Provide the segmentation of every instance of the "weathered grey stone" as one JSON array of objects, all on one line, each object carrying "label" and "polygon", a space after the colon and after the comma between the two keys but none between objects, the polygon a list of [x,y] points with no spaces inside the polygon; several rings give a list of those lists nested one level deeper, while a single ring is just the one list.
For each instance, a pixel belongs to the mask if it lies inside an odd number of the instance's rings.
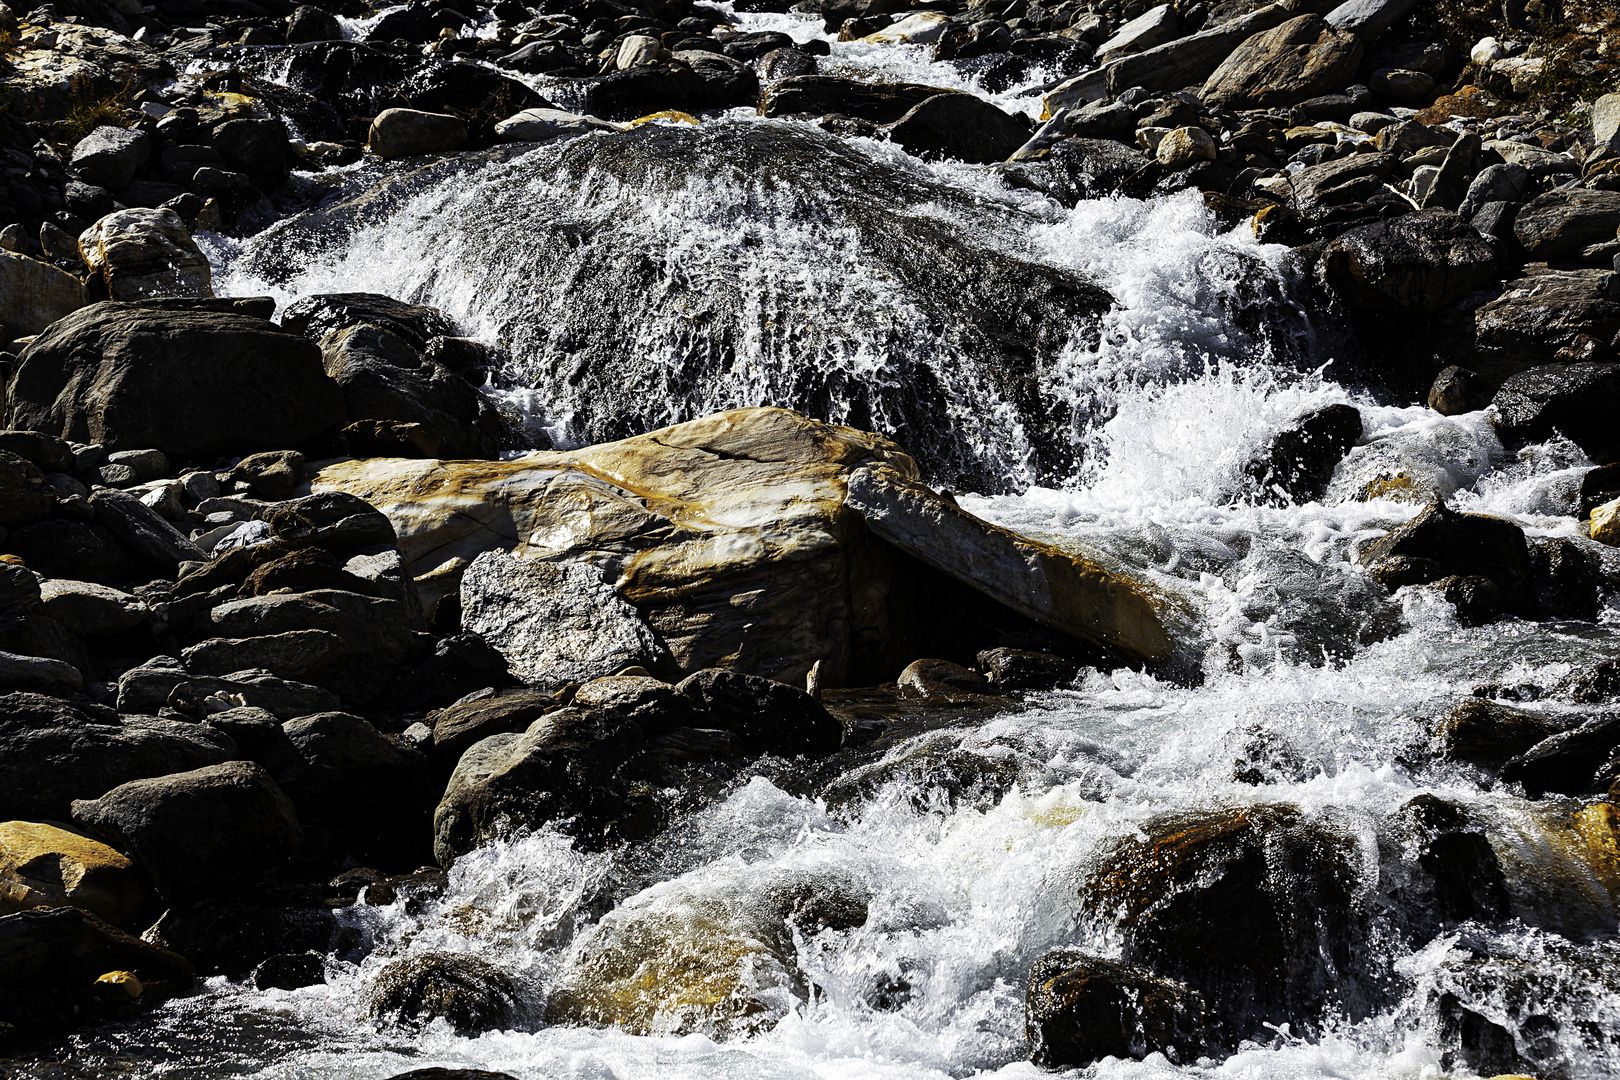
[{"label": "weathered grey stone", "polygon": [[348,651],[342,638],[328,631],[313,629],[300,629],[274,634],[244,638],[211,638],[185,649],[181,656],[187,670],[199,675],[220,676],[250,668],[263,668],[282,678],[300,681],[320,681],[334,663]]},{"label": "weathered grey stone", "polygon": [[69,694],[81,689],[84,681],[83,675],[74,665],[54,658],[23,655],[0,651],[0,688],[7,690],[30,691],[54,694]]},{"label": "weathered grey stone", "polygon": [[183,562],[204,560],[206,556],[183,534],[151,508],[132,495],[118,490],[102,488],[92,493],[89,502],[96,514],[97,522],[131,550],[161,567],[172,570]]},{"label": "weathered grey stone", "polygon": [[1141,52],[1176,36],[1179,29],[1179,24],[1174,8],[1168,4],[1162,4],[1125,23],[1106,41],[1098,47],[1097,58],[1104,63],[1121,56]]},{"label": "weathered grey stone", "polygon": [[89,303],[87,288],[78,277],[46,262],[8,251],[0,251],[0,323],[25,334],[37,334],[50,324]]},{"label": "weathered grey stone", "polygon": [[1319,15],[1303,15],[1252,37],[1239,46],[1206,81],[1201,95],[1206,103],[1216,108],[1239,109],[1286,107],[1325,93],[1340,90],[1352,80],[1365,48],[1359,36],[1327,24]]},{"label": "weathered grey stone", "polygon": [[209,297],[213,295],[210,264],[190,236],[179,216],[167,208],[118,210],[94,223],[79,237],[80,251],[92,271],[101,276],[113,301],[137,300],[155,297]]},{"label": "weathered grey stone", "polygon": [[108,710],[92,707],[78,708],[56,699],[23,692],[0,696],[0,818],[34,820],[68,820],[72,800],[96,798],[122,783],[221,763],[236,757],[236,747],[226,735],[188,723],[144,717],[119,718]]},{"label": "weathered grey stone", "polygon": [[1593,103],[1591,111],[1591,121],[1594,146],[1613,154],[1620,154],[1620,93],[1610,93],[1600,97]]},{"label": "weathered grey stone", "polygon": [[75,822],[103,836],[138,860],[164,898],[173,903],[234,891],[266,876],[296,851],[303,836],[294,807],[261,766],[243,760],[124,784],[93,800],[76,800],[72,808]]},{"label": "weathered grey stone", "polygon": [[223,708],[238,704],[263,709],[283,720],[339,709],[341,702],[336,694],[321,687],[279,678],[264,670],[241,670],[216,678],[188,672],[178,657],[157,657],[121,675],[118,685],[118,709],[124,714],[154,714],[172,703],[202,705],[213,696]]},{"label": "weathered grey stone", "polygon": [[99,443],[113,450],[157,448],[174,459],[288,447],[338,427],[344,412],[341,391],[323,372],[317,346],[262,319],[208,310],[175,310],[136,304],[100,303],[81,309],[50,327],[25,349],[15,365],[7,408],[7,427],[43,431],[83,443]]},{"label": "weathered grey stone", "polygon": [[1351,32],[1368,41],[1378,37],[1406,16],[1417,6],[1418,0],[1348,0],[1335,8],[1326,17],[1328,23],[1340,30]]},{"label": "weathered grey stone", "polygon": [[594,130],[616,130],[616,126],[600,119],[549,108],[535,108],[522,111],[497,123],[494,130],[498,140],[505,142],[540,142],[563,136],[584,134]]},{"label": "weathered grey stone", "polygon": [[1588,245],[1605,241],[1613,241],[1620,230],[1620,191],[1604,191],[1575,188],[1561,188],[1536,197],[1521,207],[1515,219],[1515,234],[1531,260],[1542,261],[1577,258]]},{"label": "weathered grey stone", "polygon": [[517,558],[503,552],[485,552],[469,565],[460,582],[463,627],[479,635],[504,656],[514,675],[528,685],[551,690],[609,675],[633,665],[667,665],[667,652],[637,610],[622,599],[595,568],[581,563],[553,564]]},{"label": "weathered grey stone", "polygon": [[125,187],[152,155],[152,141],[143,131],[103,124],[95,129],[75,146],[70,165],[85,181],[114,190]]},{"label": "weathered grey stone", "polygon": [[1529,173],[1523,166],[1505,163],[1485,167],[1474,177],[1458,210],[1460,216],[1471,221],[1477,212],[1487,204],[1501,202],[1516,202],[1522,197],[1528,186],[1530,178]]},{"label": "weathered grey stone", "polygon": [[468,132],[465,123],[455,116],[409,109],[386,109],[373,120],[368,137],[368,147],[381,158],[388,159],[455,151],[467,144]]},{"label": "weathered grey stone", "polygon": [[1294,15],[1287,4],[1271,3],[1230,21],[1209,27],[1194,34],[1161,44],[1134,55],[1119,57],[1106,67],[1107,94],[1116,97],[1135,85],[1152,92],[1178,89],[1205,81],[1235,49],[1256,34],[1280,25]]},{"label": "weathered grey stone", "polygon": [[40,589],[46,612],[70,632],[82,637],[95,637],[113,635],[130,631],[143,624],[150,617],[150,610],[141,598],[108,586],[89,582],[53,579],[45,581]]}]

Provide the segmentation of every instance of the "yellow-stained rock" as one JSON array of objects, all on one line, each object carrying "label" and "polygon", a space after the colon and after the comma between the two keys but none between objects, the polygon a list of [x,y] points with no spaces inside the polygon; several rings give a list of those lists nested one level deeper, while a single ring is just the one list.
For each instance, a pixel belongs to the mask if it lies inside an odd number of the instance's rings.
[{"label": "yellow-stained rock", "polygon": [[114,971],[103,974],[96,979],[95,986],[104,997],[132,1001],[138,999],[144,990],[143,983],[133,974],[126,971]]},{"label": "yellow-stained rock", "polygon": [[1608,802],[1601,802],[1584,808],[1575,815],[1571,823],[1574,834],[1580,841],[1581,853],[1597,878],[1612,895],[1620,896],[1620,807]]},{"label": "yellow-stained rock", "polygon": [[1097,554],[1059,549],[982,521],[920,483],[916,465],[899,447],[877,435],[815,421],[790,410],[759,408],[725,412],[630,439],[571,451],[535,453],[510,462],[371,459],[329,464],[311,483],[315,491],[344,490],[367,500],[391,518],[404,558],[428,607],[457,587],[463,570],[484,551],[509,550],[520,558],[591,565],[652,625],[682,670],[721,666],[800,684],[818,659],[825,685],[891,677],[916,654],[905,655],[907,635],[938,630],[942,602],[958,589],[965,600],[944,610],[965,611],[983,596],[1046,627],[1083,639],[1131,662],[1155,662],[1170,656],[1180,613],[1173,602]]},{"label": "yellow-stained rock", "polygon": [[90,912],[118,927],[137,927],[150,898],[144,878],[129,859],[107,845],[68,830],[41,823],[12,821],[0,824],[0,915],[41,907],[74,906]]},{"label": "yellow-stained rock", "polygon": [[1590,535],[1593,540],[1613,546],[1620,546],[1620,498],[1593,508],[1590,517]]}]

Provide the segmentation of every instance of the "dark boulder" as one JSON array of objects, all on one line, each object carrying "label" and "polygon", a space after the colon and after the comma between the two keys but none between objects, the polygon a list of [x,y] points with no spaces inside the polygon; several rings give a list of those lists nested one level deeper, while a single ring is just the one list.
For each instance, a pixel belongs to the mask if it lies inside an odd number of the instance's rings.
[{"label": "dark boulder", "polygon": [[1477,765],[1494,770],[1499,768],[1508,760],[1524,753],[1538,743],[1564,729],[1564,725],[1546,717],[1526,712],[1489,700],[1471,698],[1459,703],[1440,718],[1436,726],[1435,739],[1441,755],[1447,759]]},{"label": "dark boulder", "polygon": [[1365,50],[1360,37],[1329,24],[1320,15],[1306,14],[1254,35],[1237,47],[1206,80],[1200,96],[1208,106],[1232,110],[1287,107],[1350,85]]},{"label": "dark boulder", "polygon": [[686,678],[675,688],[692,702],[704,726],[734,731],[748,747],[756,751],[784,754],[827,754],[839,748],[844,734],[841,724],[814,698],[801,689],[761,677],[720,669],[704,669]]},{"label": "dark boulder", "polygon": [[705,51],[683,50],[674,55],[674,59],[684,63],[701,82],[701,88],[694,100],[694,106],[701,108],[725,108],[755,104],[759,90],[759,79],[754,70],[745,63],[729,54],[724,55]]},{"label": "dark boulder", "polygon": [[4,544],[6,550],[20,556],[28,566],[49,578],[79,579],[105,584],[131,581],[143,572],[145,565],[134,553],[121,544],[104,528],[94,523],[55,518],[10,530]]},{"label": "dark boulder", "polygon": [[183,562],[204,561],[205,555],[188,538],[149,506],[129,493],[108,488],[99,488],[90,495],[89,504],[95,513],[96,522],[126,548],[150,563],[172,573]]},{"label": "dark boulder", "polygon": [[357,935],[342,928],[332,910],[325,907],[287,906],[241,898],[221,897],[172,907],[145,933],[147,939],[185,957],[203,974],[245,975],[273,956],[291,953],[329,953],[358,945]]},{"label": "dark boulder", "polygon": [[438,1067],[430,1067],[396,1075],[389,1080],[517,1080],[509,1074],[475,1069],[454,1069]]},{"label": "dark boulder", "polygon": [[867,83],[839,77],[815,75],[783,79],[764,89],[759,104],[759,112],[767,117],[804,115],[819,116],[833,114],[858,118],[877,124],[891,124],[898,121],[914,108],[930,98],[951,93],[948,89],[905,83]]},{"label": "dark boulder", "polygon": [[1081,664],[1062,656],[1025,649],[998,647],[980,652],[977,657],[978,666],[985,672],[991,689],[1000,694],[1031,690],[1045,690],[1072,685],[1080,674]]},{"label": "dark boulder", "polygon": [[376,422],[413,426],[423,451],[419,456],[458,459],[498,457],[501,422],[492,405],[464,379],[445,368],[422,360],[413,347],[383,328],[362,324],[334,332],[320,343],[326,372],[339,386],[350,422]]},{"label": "dark boulder", "polygon": [[1607,714],[1589,720],[1577,727],[1548,737],[1503,765],[1499,774],[1504,781],[1520,783],[1533,798],[1549,792],[1570,795],[1582,794],[1595,790],[1598,771],[1613,757],[1616,747],[1620,747],[1620,714]]},{"label": "dark boulder", "polygon": [[897,677],[897,687],[901,697],[938,704],[974,703],[990,693],[990,685],[984,674],[947,660],[926,658],[912,662]]},{"label": "dark boulder", "polygon": [[367,1009],[373,1017],[422,1024],[443,1018],[457,1031],[466,1034],[514,1026],[521,1019],[521,996],[515,983],[499,969],[467,953],[430,953],[401,959],[380,970],[368,989]]},{"label": "dark boulder", "polygon": [[1282,804],[1232,810],[1171,814],[1144,824],[1137,836],[1120,842],[1081,891],[1085,910],[1108,914],[1115,922],[1123,961],[1185,983],[1220,1005],[1241,1036],[1265,1023],[1288,1021],[1305,1026],[1330,999],[1358,1013],[1357,1003],[1376,983],[1376,967],[1366,949],[1360,856],[1352,839]]},{"label": "dark boulder", "polygon": [[676,687],[651,677],[634,675],[618,675],[596,679],[584,684],[575,693],[569,704],[574,708],[593,713],[610,721],[626,721],[635,723],[649,739],[686,726],[693,718],[693,701]]},{"label": "dark boulder", "polygon": [[1475,411],[1488,403],[1488,399],[1483,399],[1478,374],[1455,364],[1444,368],[1436,377],[1428,393],[1426,401],[1429,407],[1442,415],[1451,416]]},{"label": "dark boulder", "polygon": [[523,731],[557,704],[555,695],[527,689],[518,689],[453,704],[428,716],[432,728],[434,752],[441,761],[453,767],[470,746],[492,735]]},{"label": "dark boulder", "polygon": [[1600,559],[1585,546],[1567,538],[1538,538],[1530,541],[1535,588],[1542,613],[1550,617],[1592,621],[1598,617],[1601,596],[1607,589]]},{"label": "dark boulder", "polygon": [[575,831],[584,839],[612,837],[623,827],[617,824],[633,806],[614,778],[619,769],[643,745],[643,735],[636,725],[565,708],[539,718],[523,734],[493,734],[464,751],[433,817],[434,856],[440,865],[448,867],[455,858],[490,838],[504,821],[518,827],[573,817]]},{"label": "dark boulder", "polygon": [[84,308],[50,326],[21,353],[11,380],[7,417],[9,427],[44,430],[75,441],[101,443],[110,450],[157,448],[172,458],[286,448],[335,429],[342,419],[342,393],[322,370],[319,351],[313,344],[264,320],[205,310],[168,310],[144,305],[106,302]]},{"label": "dark boulder", "polygon": [[584,98],[583,112],[610,120],[630,120],[665,110],[688,111],[705,107],[709,89],[704,79],[684,63],[665,63],[638,66],[609,74],[590,86]]},{"label": "dark boulder", "polygon": [[1471,226],[1449,210],[1430,209],[1350,230],[1329,243],[1321,264],[1327,280],[1351,306],[1371,311],[1435,312],[1497,282],[1499,264],[1493,247]]},{"label": "dark boulder", "polygon": [[265,518],[274,536],[288,546],[297,549],[318,548],[340,558],[346,558],[363,549],[395,545],[397,538],[393,525],[386,516],[361,498],[345,492],[321,492],[284,502],[268,513]]},{"label": "dark boulder", "polygon": [[0,525],[13,526],[38,521],[52,513],[57,499],[46,489],[44,474],[38,465],[11,452],[0,450]]},{"label": "dark boulder", "polygon": [[1476,309],[1474,315],[1476,344],[1484,361],[1500,371],[1493,385],[1499,385],[1507,376],[1530,367],[1554,362],[1559,352],[1583,337],[1610,343],[1620,336],[1620,290],[1613,275],[1597,271],[1547,271],[1506,283],[1500,297]]},{"label": "dark boulder", "polygon": [[1215,1041],[1210,1030],[1214,1025],[1203,995],[1187,987],[1132,966],[1095,958],[1077,949],[1066,948],[1048,953],[1031,966],[1026,992],[1026,1032],[1035,1062],[1047,1068],[1074,1068],[1087,1066],[1105,1057],[1141,1059],[1154,1052],[1166,1055],[1173,1064],[1192,1063]]},{"label": "dark boulder", "polygon": [[1537,367],[1508,378],[1492,400],[1498,411],[1493,423],[1505,444],[1514,445],[1545,441],[1559,434],[1573,442],[1600,465],[1620,460],[1620,425],[1614,421],[1620,414],[1620,363],[1579,363]]},{"label": "dark boulder", "polygon": [[341,27],[334,15],[318,7],[308,4],[297,7],[287,19],[286,42],[291,45],[322,41],[334,41],[343,39]]},{"label": "dark boulder", "polygon": [[1514,222],[1514,233],[1529,259],[1535,261],[1578,260],[1587,246],[1614,241],[1620,229],[1620,191],[1601,191],[1575,187],[1562,188],[1537,196],[1520,208]]},{"label": "dark boulder", "polygon": [[926,99],[914,106],[886,129],[891,139],[913,154],[926,159],[949,158],[974,163],[990,163],[1004,160],[1022,145],[1029,133],[1027,122],[969,94],[943,93]]},{"label": "dark boulder", "polygon": [[1263,501],[1278,505],[1310,502],[1321,498],[1332,478],[1335,468],[1363,434],[1363,422],[1359,411],[1351,405],[1335,404],[1316,409],[1295,419],[1273,436],[1265,450],[1246,466],[1246,474],[1256,485],[1258,497]]},{"label": "dark boulder", "polygon": [[108,839],[112,844],[131,855],[147,872],[161,895],[172,904],[235,891],[267,876],[296,851],[303,835],[292,805],[263,768],[250,762],[234,762],[123,784],[95,800],[78,800],[72,806],[74,822]]},{"label": "dark boulder", "polygon": [[297,718],[283,727],[299,758],[276,772],[275,779],[295,807],[307,833],[319,827],[329,838],[337,857],[348,854],[369,865],[416,867],[427,860],[432,810],[442,789],[438,774],[425,754],[399,740],[386,736],[365,720],[343,713],[329,712]]},{"label": "dark boulder", "polygon": [[76,707],[57,699],[34,694],[16,693],[0,695],[0,820],[68,820],[75,799],[95,799],[124,783],[220,764],[237,757],[237,748],[220,732],[177,721],[138,717],[121,720],[115,713],[95,707]]},{"label": "dark boulder", "polygon": [[333,294],[315,294],[297,299],[283,311],[281,327],[318,343],[334,332],[363,324],[382,328],[418,350],[425,349],[432,338],[455,334],[454,325],[437,308],[399,301],[380,294],[366,293],[337,293]]},{"label": "dark boulder", "polygon": [[774,81],[795,77],[816,75],[819,69],[816,57],[799,49],[783,47],[773,50],[760,57],[756,64],[757,76],[761,80]]},{"label": "dark boulder", "polygon": [[1499,588],[1502,611],[1526,616],[1534,613],[1535,603],[1530,557],[1523,530],[1509,521],[1485,515],[1458,513],[1437,500],[1409,521],[1363,549],[1357,560],[1370,567],[1396,556],[1433,561],[1446,575],[1486,577]]},{"label": "dark boulder", "polygon": [[1066,206],[1075,206],[1080,200],[1119,194],[1131,197],[1146,197],[1162,172],[1154,159],[1133,148],[1108,139],[1063,138],[1035,160],[1018,159],[1000,167],[999,172],[1009,185],[1040,191]]},{"label": "dark boulder", "polygon": [[1492,578],[1478,574],[1442,576],[1435,584],[1442,598],[1453,606],[1458,622],[1465,626],[1480,626],[1494,621],[1504,612],[1501,591]]},{"label": "dark boulder", "polygon": [[228,169],[248,176],[261,191],[274,192],[286,181],[292,159],[287,128],[283,120],[273,119],[230,119],[213,130],[212,147],[220,156]]}]

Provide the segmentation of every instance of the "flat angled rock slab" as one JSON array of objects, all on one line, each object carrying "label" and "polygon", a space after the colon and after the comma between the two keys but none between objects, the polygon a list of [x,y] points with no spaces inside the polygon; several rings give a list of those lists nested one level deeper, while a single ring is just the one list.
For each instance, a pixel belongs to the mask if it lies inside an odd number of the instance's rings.
[{"label": "flat angled rock slab", "polygon": [[943,574],[940,585],[966,588],[1042,625],[1085,640],[1129,662],[1150,663],[1169,658],[1180,617],[1171,601],[1130,575],[1079,554],[1045,546],[967,515],[920,483],[915,462],[881,436],[815,421],[787,409],[736,409],[615,443],[500,462],[369,459],[329,464],[311,483],[315,491],[341,490],[362,497],[391,518],[404,559],[428,608],[458,586],[464,569],[483,551],[509,551],[522,560],[590,564],[646,621],[680,670],[723,667],[799,684],[818,660],[826,684],[889,677],[914,656],[900,656],[905,627],[930,618],[922,606],[938,600],[904,568],[906,555]]}]

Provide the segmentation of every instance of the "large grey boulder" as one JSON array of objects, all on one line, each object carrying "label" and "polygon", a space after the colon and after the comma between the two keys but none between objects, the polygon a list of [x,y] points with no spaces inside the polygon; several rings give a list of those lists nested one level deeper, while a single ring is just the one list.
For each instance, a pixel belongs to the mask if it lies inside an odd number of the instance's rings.
[{"label": "large grey boulder", "polygon": [[27,693],[0,694],[0,819],[67,820],[73,799],[95,799],[118,785],[135,780],[219,764],[236,757],[237,748],[226,735],[194,724],[146,717],[121,718],[107,710],[88,707],[81,709],[60,700]]},{"label": "large grey boulder", "polygon": [[504,552],[490,551],[475,559],[461,578],[460,591],[463,628],[478,634],[504,656],[513,674],[528,685],[551,690],[613,674],[632,665],[660,666],[667,663],[667,651],[639,612],[619,596],[594,567],[580,563],[555,564],[521,559]]},{"label": "large grey boulder", "polygon": [[213,295],[210,265],[175,212],[169,209],[136,208],[117,211],[95,222],[79,236],[79,249],[86,263],[103,281],[112,300],[133,301],[156,297],[209,297]]},{"label": "large grey boulder", "polygon": [[8,427],[42,431],[113,450],[157,448],[172,459],[288,448],[335,429],[344,417],[341,391],[322,369],[319,348],[299,335],[287,333],[267,320],[216,311],[173,309],[133,304],[99,303],[82,309],[52,325],[24,349],[15,366],[6,415]]},{"label": "large grey boulder", "polygon": [[1496,382],[1526,368],[1554,362],[1559,351],[1584,336],[1608,343],[1620,336],[1620,286],[1612,274],[1599,270],[1537,272],[1504,284],[1501,296],[1475,310],[1475,342],[1486,362],[1499,371]]},{"label": "large grey boulder", "polygon": [[145,602],[135,595],[104,585],[90,582],[50,579],[41,584],[40,591],[46,613],[72,633],[81,637],[101,637],[118,635],[133,630],[146,622],[152,613]]},{"label": "large grey boulder", "polygon": [[595,130],[616,130],[616,125],[596,118],[550,108],[532,108],[515,114],[497,123],[494,129],[497,138],[503,142],[540,142],[564,136],[579,135]]},{"label": "large grey boulder", "polygon": [[1211,107],[1235,110],[1286,107],[1341,89],[1352,81],[1365,49],[1362,40],[1353,33],[1338,29],[1315,15],[1304,15],[1252,36],[1234,51],[1205,82],[1201,97]]},{"label": "large grey boulder", "polygon": [[110,125],[101,125],[83,138],[74,149],[69,165],[82,179],[90,183],[115,190],[127,186],[150,158],[153,151],[151,138],[142,131]]},{"label": "large grey boulder", "polygon": [[379,113],[372,122],[368,136],[368,148],[381,158],[389,159],[455,151],[466,144],[469,134],[465,123],[457,117],[446,114],[394,107]]},{"label": "large grey boulder", "polygon": [[336,710],[342,704],[337,694],[324,688],[292,680],[282,679],[263,669],[240,670],[216,677],[188,671],[178,657],[158,656],[124,673],[118,681],[118,709],[125,714],[154,714],[166,707],[194,708],[214,698],[223,705],[227,701],[265,710],[283,720]]},{"label": "large grey boulder", "polygon": [[1508,378],[1492,400],[1497,410],[1495,426],[1505,443],[1514,444],[1545,441],[1559,434],[1576,444],[1599,465],[1620,460],[1620,426],[1614,422],[1620,406],[1620,363],[1571,363],[1533,368]]},{"label": "large grey boulder", "polygon": [[93,800],[77,800],[72,807],[75,822],[106,838],[141,863],[164,898],[173,904],[234,891],[266,876],[296,852],[303,835],[293,806],[261,766],[241,760],[124,784]]}]

